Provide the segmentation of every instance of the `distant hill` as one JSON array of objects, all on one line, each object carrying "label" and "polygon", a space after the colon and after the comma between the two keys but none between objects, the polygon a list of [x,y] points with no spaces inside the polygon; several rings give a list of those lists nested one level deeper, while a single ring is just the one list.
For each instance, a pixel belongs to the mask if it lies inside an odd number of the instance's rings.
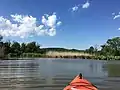
[{"label": "distant hill", "polygon": [[48,51],[52,51],[65,52],[85,52],[85,50],[81,50],[73,49],[59,48],[41,48],[41,50],[48,52]]}]

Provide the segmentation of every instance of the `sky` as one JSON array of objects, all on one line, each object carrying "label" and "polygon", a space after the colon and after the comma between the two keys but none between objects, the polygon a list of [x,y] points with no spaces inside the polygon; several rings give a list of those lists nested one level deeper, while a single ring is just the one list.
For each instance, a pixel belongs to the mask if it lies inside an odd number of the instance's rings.
[{"label": "sky", "polygon": [[105,43],[109,38],[114,38],[112,37],[120,36],[120,0],[0,0],[0,34],[5,37],[3,38],[6,40],[16,41],[21,42],[28,42],[35,41],[40,44],[44,47],[56,47],[69,48],[82,49],[86,49],[90,47],[92,45],[101,45]]}]

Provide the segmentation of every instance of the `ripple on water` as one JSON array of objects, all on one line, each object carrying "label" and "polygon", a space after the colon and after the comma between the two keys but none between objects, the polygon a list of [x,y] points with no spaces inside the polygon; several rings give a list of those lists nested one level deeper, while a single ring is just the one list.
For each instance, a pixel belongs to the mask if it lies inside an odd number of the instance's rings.
[{"label": "ripple on water", "polygon": [[[0,64],[0,72],[1,70],[0,77],[0,90],[62,90],[76,75],[77,74],[81,72],[83,73],[85,78],[89,80],[96,85],[99,89],[100,90],[120,90],[120,78],[118,77],[108,77],[109,71],[107,66],[105,62],[103,61],[92,61],[88,60],[84,61],[82,60],[75,62],[75,60],[53,60],[47,60],[43,59],[45,60],[27,60],[29,61],[23,60],[18,60],[2,61]],[[117,69],[116,67],[115,69]]]}]

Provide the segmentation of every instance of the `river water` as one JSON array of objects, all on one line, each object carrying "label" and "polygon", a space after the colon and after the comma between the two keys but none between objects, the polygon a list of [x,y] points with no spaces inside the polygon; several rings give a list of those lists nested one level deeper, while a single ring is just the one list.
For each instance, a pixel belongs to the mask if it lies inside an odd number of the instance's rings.
[{"label": "river water", "polygon": [[1,60],[0,63],[0,90],[63,90],[63,89],[77,74],[82,73],[84,77],[85,78],[92,82],[94,84],[100,89],[98,90],[120,90],[120,61],[104,61],[90,60],[72,59],[35,59],[33,60]]}]

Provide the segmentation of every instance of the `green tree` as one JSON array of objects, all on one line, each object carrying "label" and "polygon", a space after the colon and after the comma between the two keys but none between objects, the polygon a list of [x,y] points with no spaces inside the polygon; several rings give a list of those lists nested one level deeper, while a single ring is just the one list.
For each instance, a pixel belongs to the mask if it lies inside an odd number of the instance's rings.
[{"label": "green tree", "polygon": [[13,42],[13,44],[11,46],[11,53],[14,53],[18,58],[21,54],[20,47],[20,44],[17,42]]},{"label": "green tree", "polygon": [[95,51],[94,47],[92,45],[90,48],[85,51],[88,53],[93,54]]},{"label": "green tree", "polygon": [[2,42],[3,36],[0,35],[0,58],[4,58],[5,54],[4,56],[4,43]]},{"label": "green tree", "polygon": [[2,40],[3,38],[0,34],[0,47],[4,46],[3,45],[3,43]]},{"label": "green tree", "polygon": [[25,53],[26,48],[26,44],[24,43],[22,43],[21,46],[21,53]]},{"label": "green tree", "polygon": [[36,53],[42,53],[40,48],[41,46],[41,45],[37,43],[36,46]]},{"label": "green tree", "polygon": [[2,40],[3,38],[0,34],[0,47],[4,46],[3,45],[3,43]]},{"label": "green tree", "polygon": [[95,51],[93,46],[92,45],[89,49],[89,52],[93,54],[94,52]]},{"label": "green tree", "polygon": [[9,41],[4,43],[4,48],[5,48],[4,52],[7,56],[11,51],[11,46],[10,48],[11,42]]},{"label": "green tree", "polygon": [[29,53],[35,53],[39,52],[40,48],[40,45],[37,45],[36,42],[31,42],[27,44],[26,47],[26,52]]},{"label": "green tree", "polygon": [[3,38],[4,37],[0,35],[0,42]]},{"label": "green tree", "polygon": [[107,55],[120,56],[120,37],[114,37],[116,38],[108,39],[106,43],[107,44],[100,46],[102,47],[101,52],[103,55]]}]

